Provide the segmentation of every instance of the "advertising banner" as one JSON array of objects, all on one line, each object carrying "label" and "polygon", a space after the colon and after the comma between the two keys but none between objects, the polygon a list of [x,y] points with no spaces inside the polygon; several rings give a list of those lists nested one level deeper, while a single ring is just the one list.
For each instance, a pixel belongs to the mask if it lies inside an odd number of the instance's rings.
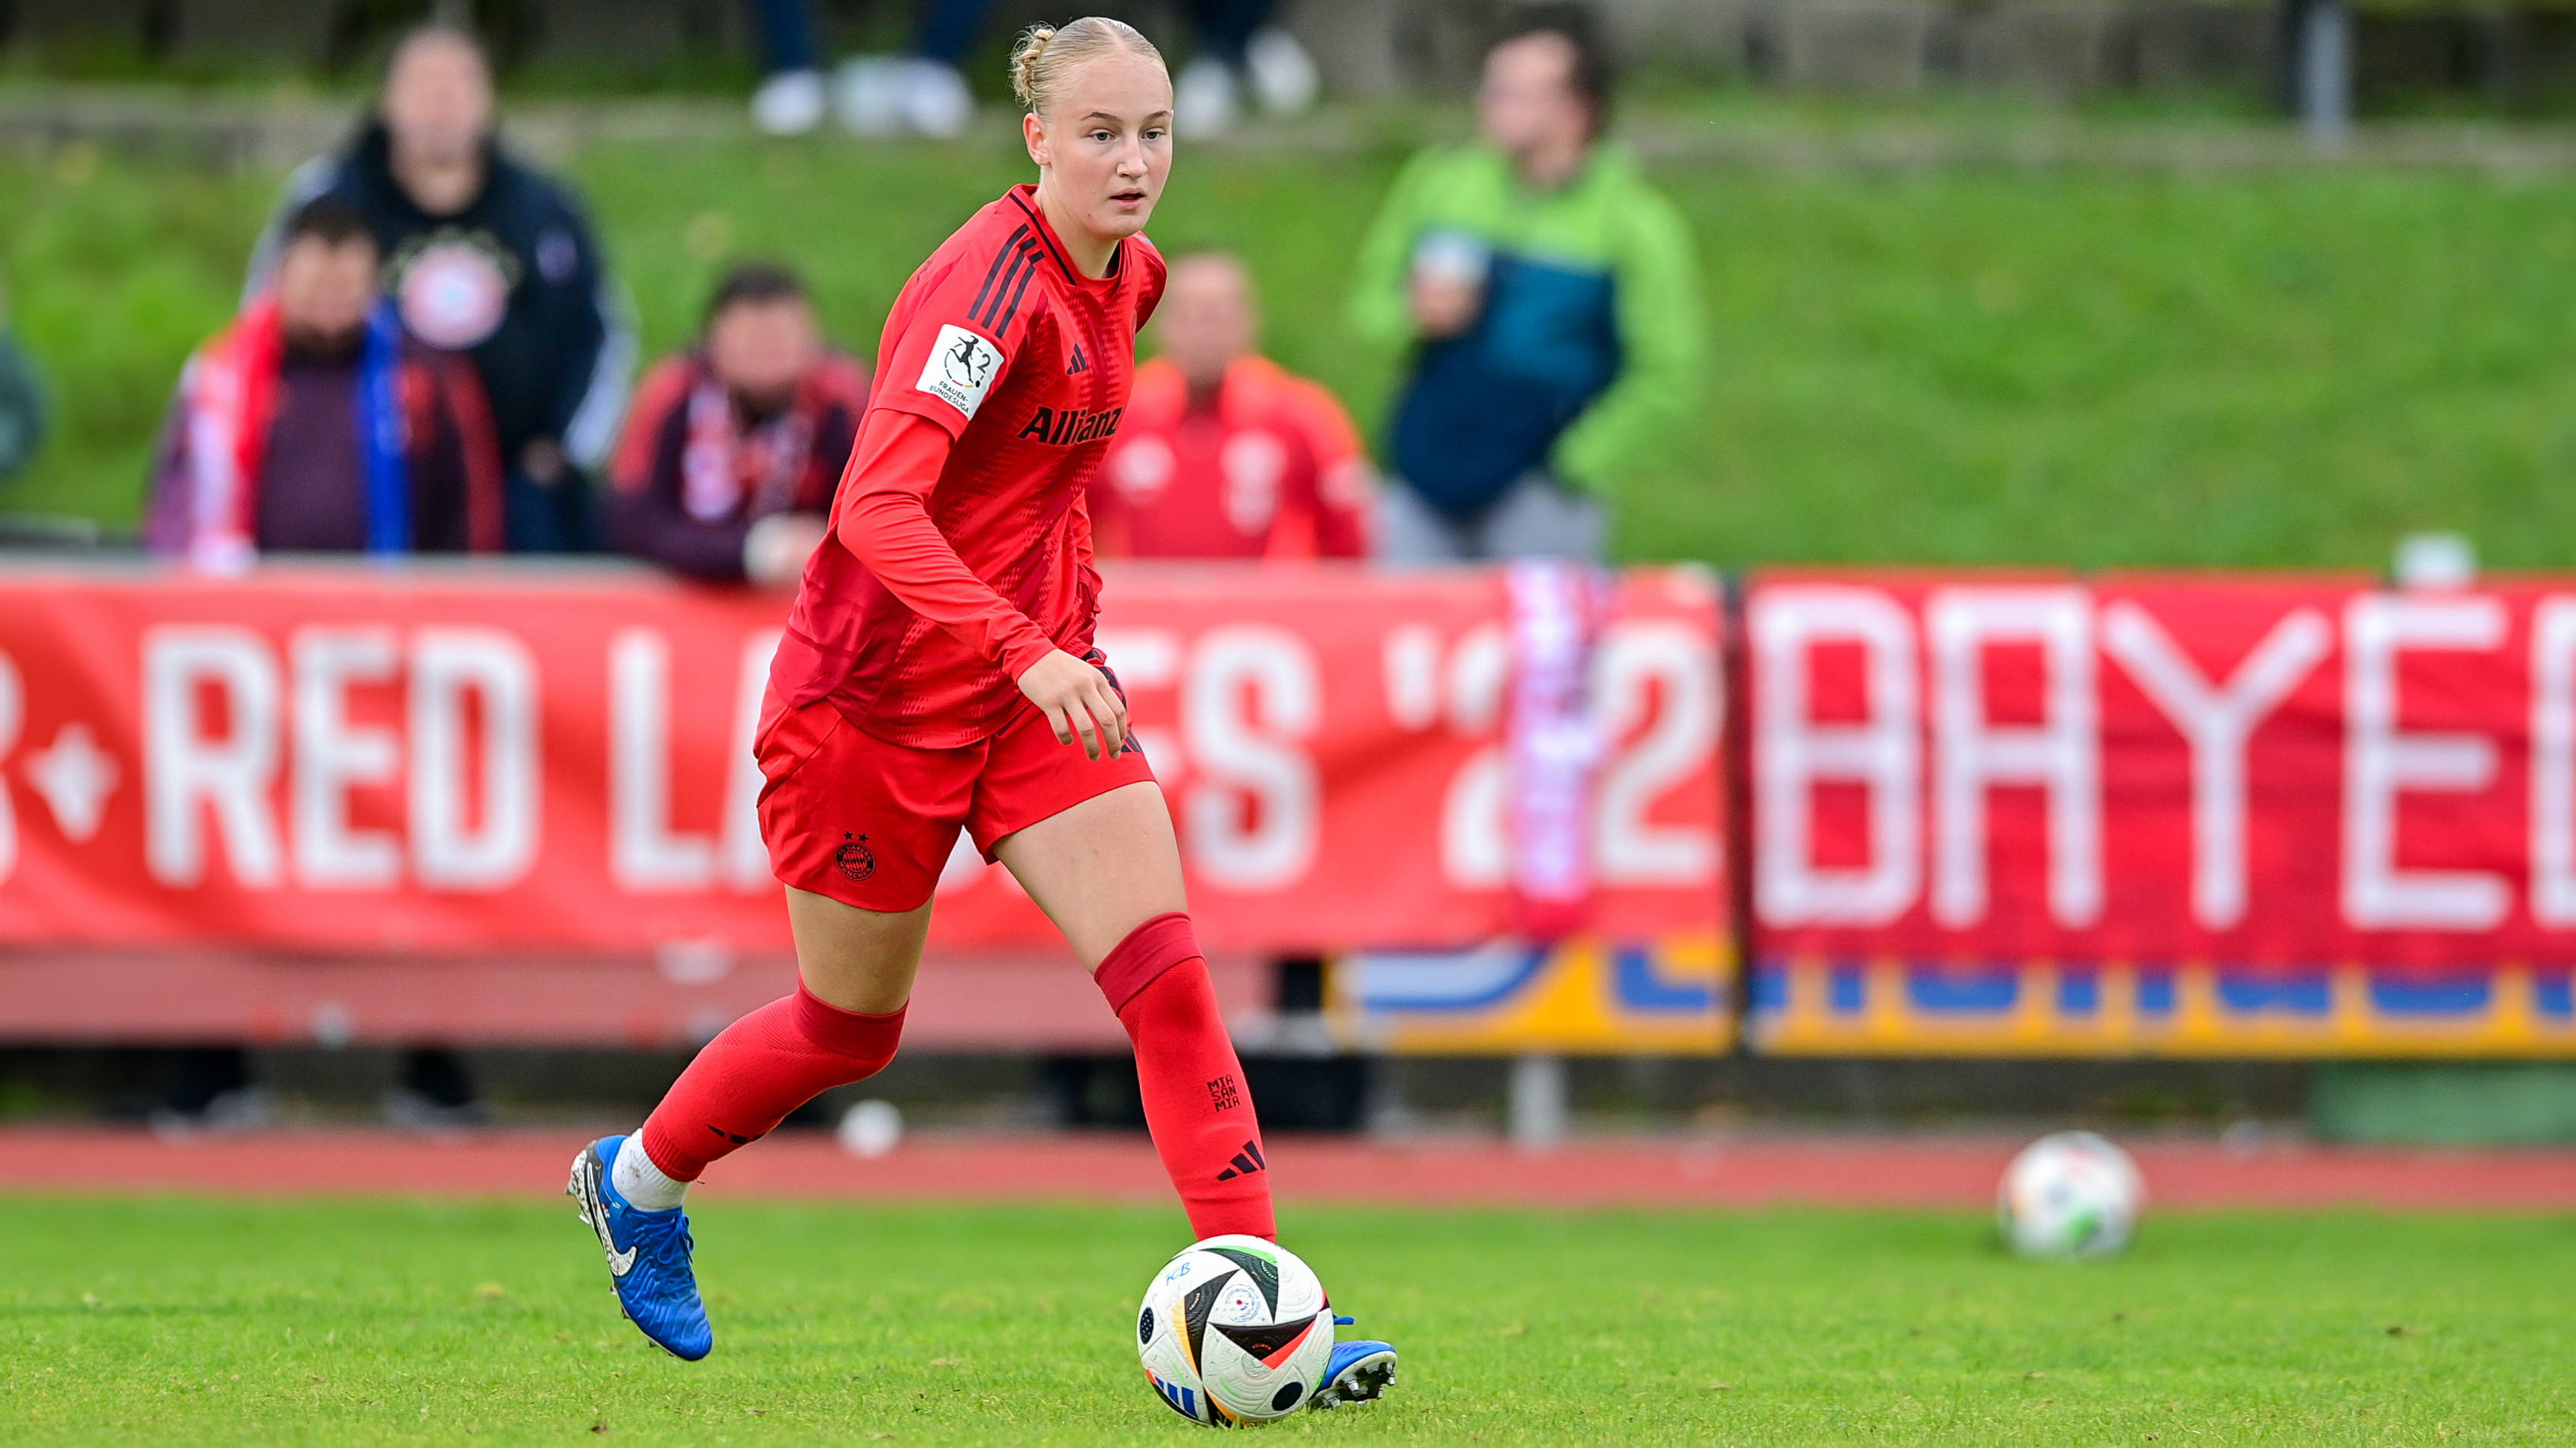
[{"label": "advertising banner", "polygon": [[2361,580],[2142,576],[2093,578],[1767,574],[1748,589],[1744,621],[1754,976],[1749,1031],[1772,1050],[2275,1053],[2576,1050],[2567,983],[2576,958],[2576,585],[2519,582],[2459,591],[2388,592]]},{"label": "advertising banner", "polygon": [[1346,1045],[1405,1054],[1503,1054],[1535,1051],[1574,1054],[1714,1055],[1735,1044],[1735,951],[1727,936],[1696,933],[1620,944],[1586,937],[1547,947],[1509,940],[1460,952],[1360,952],[1341,961],[1333,974],[1333,1019]]},{"label": "advertising banner", "polygon": [[[783,910],[756,831],[750,739],[784,598],[696,588],[633,569],[276,567],[237,582],[17,564],[0,579],[0,943],[21,946],[215,946],[332,953],[665,952],[676,943],[773,954],[786,945]],[[1255,952],[1479,946],[1523,924],[1536,901],[1580,931],[1622,941],[1722,928],[1719,600],[1710,580],[1688,571],[1635,571],[1605,591],[1588,660],[1595,733],[1552,755],[1514,698],[1554,595],[1505,572],[1399,575],[1330,567],[1261,571],[1212,567],[1129,568],[1112,574],[1100,634],[1174,811],[1200,936],[1215,951]],[[1018,888],[964,847],[940,883],[934,951],[1061,950],[1048,924]]]}]

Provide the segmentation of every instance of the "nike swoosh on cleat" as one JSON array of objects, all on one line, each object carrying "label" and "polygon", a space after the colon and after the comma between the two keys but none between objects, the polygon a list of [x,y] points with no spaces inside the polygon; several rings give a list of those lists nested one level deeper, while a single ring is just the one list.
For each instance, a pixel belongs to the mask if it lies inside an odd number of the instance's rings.
[{"label": "nike swoosh on cleat", "polygon": [[638,1249],[630,1247],[620,1251],[615,1244],[608,1223],[608,1214],[599,1189],[603,1168],[594,1156],[585,1156],[580,1180],[585,1219],[594,1227],[613,1277],[621,1279],[630,1273],[638,1257]]}]

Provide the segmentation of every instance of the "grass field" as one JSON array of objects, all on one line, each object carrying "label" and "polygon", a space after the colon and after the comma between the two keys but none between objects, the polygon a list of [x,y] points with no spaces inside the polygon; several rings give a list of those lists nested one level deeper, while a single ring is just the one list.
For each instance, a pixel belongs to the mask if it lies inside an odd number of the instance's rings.
[{"label": "grass field", "polygon": [[[1761,561],[2382,566],[2393,538],[2415,527],[2461,528],[2496,566],[2576,567],[2576,178],[2366,168],[2178,173],[2108,167],[1790,170],[1668,162],[1654,168],[1701,238],[1713,363],[1704,406],[1622,488],[1624,552],[1742,564]],[[42,162],[0,157],[0,261],[22,330],[52,374],[63,413],[58,444],[30,478],[0,488],[0,507],[76,511],[122,524],[134,515],[144,454],[182,355],[225,316],[275,177],[219,175],[71,147]],[[594,146],[571,161],[658,353],[685,340],[714,270],[743,252],[787,256],[813,273],[833,332],[865,350],[908,269],[963,215],[1025,169],[1006,146],[898,147],[713,141]],[[1356,345],[1342,323],[1349,255],[1411,138],[1393,133],[1382,143],[1335,155],[1186,151],[1154,232],[1169,249],[1229,245],[1251,257],[1269,301],[1276,353],[1337,387],[1366,423],[1383,413],[1392,361]],[[1799,116],[1772,105],[1707,123],[1798,127]]]},{"label": "grass field", "polygon": [[[1971,1216],[1823,1212],[1565,1215],[1297,1210],[1283,1228],[1367,1329],[1400,1342],[1404,1376],[1384,1403],[1290,1420],[1270,1433],[1368,1443],[1668,1443],[2391,1444],[2568,1442],[2576,1404],[2566,1367],[2576,1343],[2576,1220],[2530,1217],[2208,1215],[2157,1218],[2126,1259],[2071,1268],[2010,1260]],[[1150,1268],[1180,1243],[1171,1213],[1069,1207],[853,1209],[708,1203],[699,1211],[699,1261],[719,1333],[716,1356],[695,1367],[667,1359],[616,1318],[594,1246],[565,1206],[36,1200],[0,1201],[0,1434],[15,1442],[313,1442],[471,1441],[1128,1443],[1186,1441],[1194,1431],[1149,1396],[1128,1343],[1127,1320]]]}]

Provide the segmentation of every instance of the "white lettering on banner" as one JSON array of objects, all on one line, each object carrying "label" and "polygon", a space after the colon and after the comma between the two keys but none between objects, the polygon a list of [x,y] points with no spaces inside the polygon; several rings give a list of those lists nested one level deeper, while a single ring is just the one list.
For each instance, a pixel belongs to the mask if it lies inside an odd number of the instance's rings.
[{"label": "white lettering on banner", "polygon": [[2478,792],[2492,783],[2498,763],[2494,743],[2479,735],[2400,732],[2396,660],[2403,650],[2487,651],[2501,647],[2507,627],[2503,605],[2493,597],[2422,597],[2369,593],[2353,598],[2345,608],[2346,698],[2343,907],[2347,923],[2356,928],[2490,929],[2503,921],[2511,903],[2504,879],[2484,871],[2401,869],[2397,863],[2397,799],[2401,791]]},{"label": "white lettering on banner", "polygon": [[1309,645],[1293,632],[1265,625],[1232,625],[1211,630],[1199,640],[1181,695],[1187,746],[1198,776],[1185,792],[1186,844],[1193,867],[1213,882],[1236,890],[1282,889],[1310,869],[1318,837],[1320,789],[1313,760],[1301,744],[1320,722],[1320,691]]},{"label": "white lettering on banner", "polygon": [[[1498,743],[1478,748],[1457,771],[1443,797],[1441,822],[1443,880],[1458,889],[1500,889],[1510,882],[1508,767],[1503,747]],[[1463,737],[1489,736],[1498,730],[1511,668],[1510,643],[1502,626],[1488,622],[1468,629],[1452,648],[1446,673],[1446,714],[1450,732]]]},{"label": "white lettering on banner", "polygon": [[[265,640],[248,628],[225,625],[162,625],[145,629],[142,636],[147,870],[158,884],[191,888],[205,879],[207,848],[202,825],[210,811],[236,879],[247,886],[274,887],[282,875],[283,853],[268,802],[279,764],[281,686],[276,658]],[[201,734],[197,693],[208,685],[222,692],[230,727],[221,739]]]},{"label": "white lettering on banner", "polygon": [[[1906,912],[1921,888],[1921,742],[1914,630],[1905,609],[1879,591],[1838,585],[1782,585],[1755,593],[1749,621],[1757,707],[1754,730],[1756,898],[1758,914],[1769,924],[1883,924]],[[1811,840],[1815,787],[1823,782],[1858,785],[1867,795],[1871,859],[1860,868],[1826,868],[1814,864]],[[1829,641],[1858,643],[1863,651],[1868,716],[1859,724],[1824,724],[1810,718],[1808,665],[1814,646]]]},{"label": "white lettering on banner", "polygon": [[2222,684],[2213,687],[2189,656],[2142,607],[2120,600],[2104,609],[2103,645],[2183,736],[2191,751],[2194,858],[2192,899],[2195,917],[2206,929],[2226,929],[2244,919],[2248,892],[2245,837],[2247,812],[2246,753],[2252,733],[2331,650],[2331,625],[2315,609],[2296,609],[2272,628]]},{"label": "white lettering on banner", "polygon": [[[540,831],[541,779],[537,666],[521,639],[495,628],[433,626],[420,629],[413,643],[409,689],[409,823],[413,871],[419,883],[430,889],[495,892],[521,880],[534,862]],[[480,770],[468,765],[468,699],[480,701]],[[479,773],[479,792],[468,780]]]},{"label": "white lettering on banner", "polygon": [[1512,669],[1512,651],[1508,634],[1501,624],[1488,623],[1475,626],[1462,635],[1451,654],[1447,684],[1448,727],[1461,736],[1478,736],[1498,728]]},{"label": "white lettering on banner", "polygon": [[1466,890],[1502,888],[1509,883],[1508,770],[1504,751],[1499,745],[1479,749],[1457,770],[1443,798],[1441,829],[1443,879],[1453,887]]},{"label": "white lettering on banner", "polygon": [[741,652],[723,819],[724,849],[728,878],[737,890],[765,889],[772,879],[767,849],[761,837],[756,799],[765,781],[753,751],[772,661],[783,631],[772,629],[757,632],[747,639]]},{"label": "white lettering on banner", "polygon": [[353,787],[393,784],[400,768],[399,744],[389,730],[353,726],[347,715],[347,692],[354,683],[389,683],[396,677],[399,655],[390,628],[299,628],[290,640],[293,677],[292,821],[297,881],[311,888],[385,889],[399,884],[401,860],[398,842],[384,831],[355,829],[348,818],[348,796]]},{"label": "white lettering on banner", "polygon": [[[1933,677],[1935,851],[1931,913],[1940,924],[1957,929],[1975,924],[1985,916],[1989,897],[1988,793],[1998,785],[2039,786],[2046,791],[2049,829],[2047,890],[2051,915],[2061,926],[2087,926],[2099,917],[2103,904],[2097,704],[2090,599],[2082,589],[2069,587],[1952,587],[1932,591],[1924,606]],[[2038,644],[2045,669],[2043,724],[1998,726],[1987,719],[1984,655],[1987,646],[2008,643]]]},{"label": "white lettering on banner", "polygon": [[670,826],[671,761],[669,745],[669,646],[661,631],[641,627],[619,630],[610,643],[611,874],[621,888],[641,892],[703,891],[713,883],[715,870],[715,842],[702,835],[677,831]]},{"label": "white lettering on banner", "polygon": [[2536,921],[2546,927],[2576,926],[2576,597],[2557,595],[2544,598],[2535,608],[2532,625],[2531,908]]},{"label": "white lettering on banner", "polygon": [[1441,698],[1439,669],[1442,644],[1438,630],[1430,624],[1402,623],[1389,628],[1381,642],[1381,674],[1389,717],[1397,728],[1410,732],[1425,731],[1439,721]]},{"label": "white lettering on banner", "polygon": [[[1593,660],[1602,739],[1613,743],[1600,780],[1595,821],[1595,855],[1601,880],[1608,884],[1689,886],[1713,880],[1719,856],[1715,831],[1696,825],[1656,826],[1646,818],[1662,793],[1705,765],[1719,738],[1720,684],[1712,640],[1701,629],[1677,622],[1643,622],[1611,627]],[[1645,734],[1625,749],[1616,744],[1643,721],[1655,688],[1660,687],[1660,706]]]},{"label": "white lettering on banner", "polygon": [[[1102,628],[1094,637],[1122,687],[1133,693],[1174,687],[1180,677],[1182,643],[1173,630],[1154,628]],[[1174,789],[1189,765],[1178,736],[1168,729],[1148,726],[1136,729],[1136,739],[1166,791]]]},{"label": "white lettering on banner", "polygon": [[[4,766],[23,732],[25,712],[25,697],[22,677],[13,659],[0,651],[0,766]],[[19,853],[18,833],[14,809],[4,772],[0,772],[0,885],[5,885],[14,873]]]}]

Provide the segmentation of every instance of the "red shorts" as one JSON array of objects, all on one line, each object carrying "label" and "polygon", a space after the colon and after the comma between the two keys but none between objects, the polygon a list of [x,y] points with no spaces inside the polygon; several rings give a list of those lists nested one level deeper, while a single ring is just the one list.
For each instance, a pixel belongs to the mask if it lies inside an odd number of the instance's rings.
[{"label": "red shorts", "polygon": [[1110,790],[1155,778],[1132,738],[1122,753],[1100,762],[1087,759],[1080,744],[1062,744],[1035,706],[1023,709],[1001,731],[975,744],[945,749],[914,748],[879,740],[849,723],[828,700],[786,711],[775,693],[768,697],[753,751],[765,781],[758,800],[759,822],[777,880],[870,911],[904,912],[927,903],[963,827],[988,861],[1000,839]]}]

